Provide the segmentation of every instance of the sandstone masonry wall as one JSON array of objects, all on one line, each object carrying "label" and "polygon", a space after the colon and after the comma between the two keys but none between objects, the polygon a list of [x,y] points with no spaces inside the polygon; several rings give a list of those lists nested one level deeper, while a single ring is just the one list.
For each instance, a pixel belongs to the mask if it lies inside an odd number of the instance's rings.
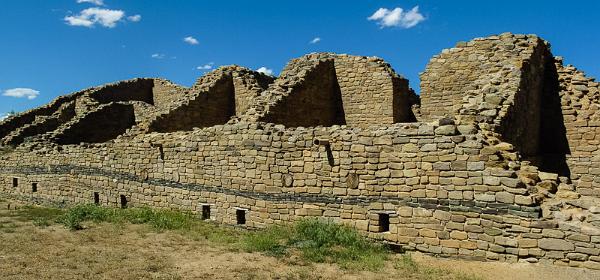
[{"label": "sandstone masonry wall", "polygon": [[80,91],[69,95],[61,96],[57,98],[50,103],[44,106],[30,110],[8,118],[0,123],[0,138],[4,138],[12,132],[26,125],[30,124],[35,121],[37,117],[50,116],[58,110],[66,103],[72,102],[74,100],[79,96],[84,94],[84,91]]},{"label": "sandstone masonry wall", "polygon": [[233,117],[240,113],[235,110],[246,109],[251,99],[259,94],[272,80],[268,76],[237,66],[227,66],[218,69],[200,78],[194,86],[179,99],[166,109],[159,110],[148,124],[149,131],[169,132],[183,130],[190,130],[195,127],[204,127],[227,123]]},{"label": "sandstone masonry wall", "polygon": [[556,62],[560,85],[560,100],[562,107],[562,114],[564,119],[569,152],[567,159],[571,175],[578,192],[585,195],[600,196],[600,102],[599,83],[592,78],[586,77],[586,75],[572,66],[563,66],[561,57]]},{"label": "sandstone masonry wall", "polygon": [[102,87],[89,94],[89,97],[100,103],[120,102],[131,101],[141,101],[150,104],[154,104],[154,98],[152,89],[154,85],[154,79],[134,79],[124,82],[117,83]]},{"label": "sandstone masonry wall", "polygon": [[112,103],[103,105],[92,111],[75,119],[69,124],[54,132],[53,141],[62,145],[69,144],[90,143],[99,143],[111,140],[124,133],[129,128],[135,124],[135,119],[134,108],[131,104],[119,103]]},{"label": "sandstone masonry wall", "polygon": [[[242,119],[252,122],[257,120],[278,123],[290,126],[306,126],[342,124],[359,127],[367,127],[371,125],[388,124],[417,121],[411,107],[419,100],[415,94],[408,86],[408,81],[394,73],[390,66],[381,59],[372,57],[362,57],[324,53],[325,54],[312,54],[290,61],[277,80],[266,90],[265,94],[255,99],[253,104]],[[317,95],[318,84],[327,84],[323,93],[325,97]],[[282,108],[294,108],[294,111],[286,110]],[[298,113],[306,118],[297,118]],[[341,95],[341,105],[339,101],[337,95]],[[317,98],[326,98],[326,102]],[[331,72],[334,67],[335,73]],[[318,80],[325,77],[323,81]]]},{"label": "sandstone masonry wall", "polygon": [[175,84],[167,80],[159,79],[153,79],[153,86],[152,90],[153,94],[153,105],[159,108],[168,108],[170,105],[178,100],[182,99],[185,93],[188,89],[184,87]]},{"label": "sandstone masonry wall", "polygon": [[111,85],[91,89],[59,99],[52,104],[0,123],[3,140],[21,137],[27,139],[12,151],[0,150],[0,193],[14,199],[62,205],[95,202],[108,206],[146,206],[184,210],[200,214],[203,207],[210,207],[212,221],[246,227],[260,227],[314,216],[350,225],[369,237],[430,254],[463,257],[468,259],[538,262],[600,269],[600,201],[598,197],[598,83],[552,56],[548,43],[533,35],[503,34],[460,44],[432,59],[422,77],[422,101],[382,59],[330,54],[312,54],[291,61],[276,79],[236,66],[222,67],[203,76],[189,90],[158,79],[142,80],[152,84],[151,90],[122,95],[109,90]]},{"label": "sandstone masonry wall", "polygon": [[[459,43],[454,48],[443,50],[441,54],[434,56],[428,64],[425,71],[421,75],[421,112],[423,120],[428,120],[444,116],[459,116],[464,120],[482,122],[497,126],[514,102],[515,95],[521,90],[522,80],[530,61],[535,55],[536,49],[543,48],[543,41],[537,37],[532,36],[507,34],[482,38],[477,38],[472,41]],[[539,67],[538,63],[531,67]]]},{"label": "sandstone masonry wall", "polygon": [[301,126],[308,127],[321,125],[325,126],[340,125],[346,124],[345,114],[342,102],[342,96],[335,72],[335,68],[333,60],[324,60],[316,63],[306,75],[302,84],[294,88],[288,95],[282,96],[275,106],[272,106],[268,114],[267,114],[259,120],[266,122],[282,124],[291,127],[296,127]]},{"label": "sandstone masonry wall", "polygon": [[[152,134],[140,136],[133,142],[116,140],[115,144],[99,144],[80,146],[63,146],[63,150],[50,150],[8,155],[0,169],[3,178],[2,191],[16,197],[60,203],[91,203],[94,191],[100,195],[101,204],[118,206],[121,194],[126,197],[129,205],[169,208],[200,212],[202,204],[212,206],[212,219],[223,223],[236,224],[236,209],[247,211],[247,226],[260,227],[311,216],[325,217],[354,226],[371,237],[402,245],[408,248],[441,255],[463,256],[469,258],[513,261],[532,258],[547,262],[565,262],[580,266],[596,267],[600,245],[591,241],[600,242],[600,232],[573,228],[561,228],[557,222],[540,220],[541,211],[516,172],[495,167],[479,135],[459,135],[453,125],[421,124],[402,124],[368,130],[335,128],[289,129],[269,124],[240,124],[218,126],[188,133]],[[390,215],[389,231],[381,231],[378,215]],[[329,146],[315,144],[315,139],[328,140]],[[37,182],[37,191],[33,193],[30,186]],[[21,162],[36,162],[25,165]]]}]

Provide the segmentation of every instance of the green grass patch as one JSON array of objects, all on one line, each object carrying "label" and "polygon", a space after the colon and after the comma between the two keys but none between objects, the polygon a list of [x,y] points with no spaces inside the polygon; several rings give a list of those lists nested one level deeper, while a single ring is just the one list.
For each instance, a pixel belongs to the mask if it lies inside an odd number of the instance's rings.
[{"label": "green grass patch", "polygon": [[271,227],[247,234],[242,241],[242,247],[249,252],[262,252],[272,256],[282,256],[287,254],[287,250],[290,243],[290,239],[294,236],[293,228],[280,226],[273,226]]},{"label": "green grass patch", "polygon": [[83,228],[82,223],[90,221],[97,223],[103,222],[118,223],[147,224],[158,230],[184,230],[191,229],[197,221],[191,214],[175,211],[145,208],[135,208],[121,209],[100,207],[95,205],[85,204],[87,205],[78,205],[68,209],[65,213],[58,218],[58,222],[64,225],[71,230],[78,230]]},{"label": "green grass patch", "polygon": [[30,206],[25,206],[16,210],[16,215],[25,219],[30,220],[43,219],[50,220],[54,220],[59,216],[63,215],[64,211],[63,209],[54,208],[50,208]]},{"label": "green grass patch", "polygon": [[61,209],[30,206],[23,206],[16,210],[10,211],[3,211],[0,217],[7,217],[20,222],[25,222],[32,221],[34,225],[42,227],[48,226],[54,223],[58,217],[60,217],[65,211]]},{"label": "green grass patch", "polygon": [[84,228],[83,224],[87,222],[101,223],[104,222],[116,224],[122,224],[126,223],[135,224],[146,224],[159,231],[168,230],[176,231],[197,241],[204,240],[219,244],[234,244],[239,243],[241,236],[245,236],[246,232],[236,229],[224,227],[216,224],[198,220],[193,214],[178,211],[159,209],[154,209],[146,207],[138,208],[129,208],[125,209],[101,207],[93,204],[88,204],[84,205],[78,205],[68,209],[55,219],[56,221],[71,230],[80,230]]},{"label": "green grass patch", "polygon": [[384,246],[368,240],[352,228],[331,222],[315,219],[304,219],[286,227],[276,226],[255,232],[250,234],[243,239],[243,247],[250,252],[259,251],[271,255],[279,256],[297,252],[304,260],[321,263],[338,263],[342,268],[362,270],[377,270],[383,267],[390,253]]}]

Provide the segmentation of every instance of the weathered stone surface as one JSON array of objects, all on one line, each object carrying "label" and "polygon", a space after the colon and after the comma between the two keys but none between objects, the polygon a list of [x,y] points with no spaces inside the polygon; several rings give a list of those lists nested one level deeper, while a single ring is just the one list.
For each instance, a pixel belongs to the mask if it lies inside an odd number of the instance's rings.
[{"label": "weathered stone surface", "polygon": [[541,249],[551,250],[566,251],[570,251],[574,250],[574,244],[568,241],[560,239],[546,238],[538,240],[538,244]]},{"label": "weathered stone surface", "polygon": [[443,125],[435,129],[435,133],[441,135],[456,135],[457,131],[456,126],[452,125]]},{"label": "weathered stone surface", "polygon": [[542,181],[544,180],[557,181],[558,179],[558,174],[554,173],[543,172],[539,172],[538,175],[538,176]]}]

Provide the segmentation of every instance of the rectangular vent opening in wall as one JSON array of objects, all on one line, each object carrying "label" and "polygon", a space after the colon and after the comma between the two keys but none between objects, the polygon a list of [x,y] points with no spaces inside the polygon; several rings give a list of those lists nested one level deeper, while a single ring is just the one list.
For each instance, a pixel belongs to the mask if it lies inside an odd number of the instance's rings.
[{"label": "rectangular vent opening in wall", "polygon": [[246,224],[246,212],[248,212],[244,209],[236,209],[236,220],[238,225],[242,225]]},{"label": "rectangular vent opening in wall", "polygon": [[13,188],[17,188],[18,186],[18,178],[14,177],[12,180],[12,184]]},{"label": "rectangular vent opening in wall", "polygon": [[127,199],[125,195],[120,195],[120,207],[123,209],[127,208],[127,203],[128,203]]},{"label": "rectangular vent opening in wall", "polygon": [[164,161],[165,156],[164,153],[164,149],[162,144],[151,144],[152,147],[156,147],[158,151],[159,157],[159,159]]},{"label": "rectangular vent opening in wall", "polygon": [[211,217],[211,206],[209,205],[202,205],[201,219],[204,220],[209,220]]},{"label": "rectangular vent opening in wall", "polygon": [[32,192],[37,192],[38,188],[38,183],[32,183],[31,188],[32,186]]},{"label": "rectangular vent opening in wall", "polygon": [[94,192],[93,195],[93,200],[95,205],[99,205],[100,203],[100,199],[99,194],[98,192]]},{"label": "rectangular vent opening in wall", "polygon": [[388,232],[390,229],[390,214],[388,213],[379,213],[378,216],[379,232]]}]

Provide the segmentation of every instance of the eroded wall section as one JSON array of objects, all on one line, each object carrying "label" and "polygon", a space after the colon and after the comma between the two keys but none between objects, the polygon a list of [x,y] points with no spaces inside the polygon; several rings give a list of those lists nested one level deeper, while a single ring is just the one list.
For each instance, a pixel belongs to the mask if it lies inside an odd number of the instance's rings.
[{"label": "eroded wall section", "polygon": [[278,102],[276,106],[272,106],[268,114],[259,120],[265,122],[282,124],[293,127],[304,126],[302,127],[342,125],[346,124],[344,109],[342,102],[342,98],[333,60],[324,60],[318,62],[306,75],[303,82],[297,86],[288,94],[282,97]]},{"label": "eroded wall section", "polygon": [[277,123],[292,127],[346,125],[354,127],[364,127],[402,122],[415,122],[416,118],[411,106],[418,104],[419,99],[409,87],[407,80],[397,75],[390,66],[381,59],[373,57],[364,57],[323,53],[321,54],[312,54],[290,61],[276,81],[260,97],[256,98],[248,113],[242,118],[248,121],[260,121]]},{"label": "eroded wall section", "polygon": [[69,144],[92,143],[100,143],[115,139],[135,124],[135,115],[133,105],[122,103],[111,103],[101,106],[94,110],[78,117],[64,126],[61,130],[56,132],[53,141],[62,145]]}]

